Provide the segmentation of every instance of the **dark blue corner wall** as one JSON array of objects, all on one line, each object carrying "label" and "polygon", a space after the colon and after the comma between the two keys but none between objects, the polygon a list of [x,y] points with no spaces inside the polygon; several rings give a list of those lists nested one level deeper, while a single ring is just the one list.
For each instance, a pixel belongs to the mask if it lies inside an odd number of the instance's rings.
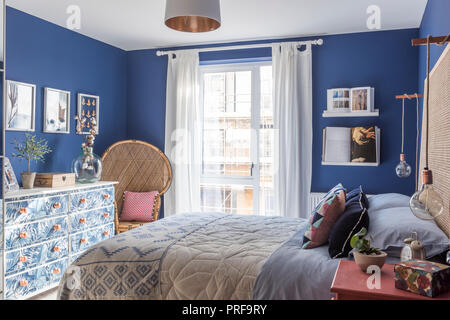
[{"label": "dark blue corner wall", "polygon": [[[429,0],[422,21],[420,29],[420,37],[425,39],[428,35],[437,36],[444,36],[450,33],[450,0]],[[427,50],[426,46],[421,46],[419,50],[419,68],[418,87],[420,92],[424,93],[424,82],[426,78],[427,58]],[[443,52],[446,46],[431,45],[430,50],[430,69],[431,71]]]},{"label": "dark blue corner wall", "polygon": [[[362,183],[367,193],[396,192],[411,194],[414,190],[414,178],[400,179],[396,177],[394,169],[399,161],[401,141],[401,104],[395,100],[394,96],[400,93],[417,91],[418,63],[418,49],[410,47],[411,39],[418,36],[418,29],[377,32],[328,36],[323,37],[324,46],[313,46],[313,123],[314,131],[312,192],[326,191],[340,181],[348,188],[358,187]],[[165,107],[167,56],[157,57],[154,50],[142,50],[127,53],[128,74],[128,138],[142,139],[154,144],[160,148],[164,149]],[[350,126],[375,125],[380,127],[382,132],[381,150],[382,164],[378,167],[338,167],[321,165],[322,143],[322,129],[327,126]],[[326,107],[326,90],[335,87],[355,87],[358,86],[374,86],[376,95],[376,107],[381,110],[380,118],[322,118],[321,114]],[[231,51],[202,53],[200,57],[202,62],[213,60],[245,59],[271,57],[271,50],[266,48]],[[406,151],[409,163],[414,167],[415,137],[415,111],[411,110],[407,115],[407,132]],[[304,40],[302,39],[285,39],[289,40]]]},{"label": "dark blue corner wall", "polygon": [[[122,50],[71,31],[9,7],[7,7],[7,70],[6,79],[34,84],[37,86],[36,105],[35,134],[48,140],[53,152],[46,156],[46,163],[33,164],[33,169],[39,172],[49,172],[54,171],[70,172],[72,159],[79,153],[82,140],[81,136],[75,134],[75,122],[74,118],[77,108],[77,93],[100,95],[100,133],[96,140],[94,151],[100,155],[111,144],[126,137],[127,100],[126,96],[126,52]],[[71,134],[43,134],[44,87],[48,87],[71,91]],[[20,180],[20,172],[26,171],[26,163],[10,157],[13,150],[11,142],[15,138],[22,140],[25,132],[14,132],[8,131],[6,135],[6,154],[10,159],[16,174]]]}]

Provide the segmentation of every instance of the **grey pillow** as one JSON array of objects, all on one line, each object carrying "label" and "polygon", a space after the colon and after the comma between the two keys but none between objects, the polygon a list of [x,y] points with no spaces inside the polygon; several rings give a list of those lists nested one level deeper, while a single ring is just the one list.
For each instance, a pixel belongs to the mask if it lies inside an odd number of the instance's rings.
[{"label": "grey pillow", "polygon": [[393,193],[383,194],[375,195],[369,198],[369,209],[372,211],[383,209],[399,207],[409,207],[409,203],[410,197],[401,194]]},{"label": "grey pillow", "polygon": [[373,239],[370,246],[379,248],[394,257],[400,257],[400,252],[404,245],[404,239],[410,237],[413,231],[417,232],[419,240],[425,245],[426,257],[430,258],[447,250],[450,245],[450,241],[444,232],[438,227],[434,221],[419,219],[413,215],[409,207],[409,198],[403,195],[390,194],[374,196],[370,200],[369,212],[370,222],[369,234]]}]

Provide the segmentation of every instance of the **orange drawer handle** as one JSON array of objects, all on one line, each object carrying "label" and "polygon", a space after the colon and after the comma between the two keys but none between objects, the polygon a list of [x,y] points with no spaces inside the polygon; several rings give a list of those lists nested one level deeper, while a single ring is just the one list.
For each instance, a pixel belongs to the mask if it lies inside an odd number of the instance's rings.
[{"label": "orange drawer handle", "polygon": [[55,246],[54,248],[53,246],[53,251],[56,252],[60,252],[60,247],[59,246]]},{"label": "orange drawer handle", "polygon": [[82,243],[87,243],[87,239],[85,238],[81,238],[80,241]]},{"label": "orange drawer handle", "polygon": [[61,230],[61,226],[57,224],[53,226],[53,230],[57,231]]},{"label": "orange drawer handle", "polygon": [[80,203],[84,204],[85,202],[86,204],[86,198],[81,198],[80,201]]},{"label": "orange drawer handle", "polygon": [[60,268],[54,268],[53,270],[53,274],[60,274],[61,272]]},{"label": "orange drawer handle", "polygon": [[57,202],[56,201],[53,205],[54,210],[55,209],[57,209],[61,208],[61,203]]},{"label": "orange drawer handle", "polygon": [[19,262],[26,262],[27,261],[27,257],[25,256],[20,256],[19,258]]},{"label": "orange drawer handle", "polygon": [[20,238],[27,238],[27,233],[25,232],[20,232],[19,235]]},{"label": "orange drawer handle", "polygon": [[26,214],[28,212],[27,208],[20,208],[19,211],[20,214]]},{"label": "orange drawer handle", "polygon": [[80,218],[79,222],[82,224],[86,223],[86,218]]},{"label": "orange drawer handle", "polygon": [[108,218],[110,215],[110,213],[108,212],[106,212],[103,214],[104,218]]},{"label": "orange drawer handle", "polygon": [[26,280],[20,280],[19,285],[20,283],[21,288],[22,287],[28,286],[28,281]]},{"label": "orange drawer handle", "polygon": [[104,194],[104,199],[109,199],[111,196],[108,194]]},{"label": "orange drawer handle", "polygon": [[104,235],[107,236],[110,234],[109,231],[104,231]]}]

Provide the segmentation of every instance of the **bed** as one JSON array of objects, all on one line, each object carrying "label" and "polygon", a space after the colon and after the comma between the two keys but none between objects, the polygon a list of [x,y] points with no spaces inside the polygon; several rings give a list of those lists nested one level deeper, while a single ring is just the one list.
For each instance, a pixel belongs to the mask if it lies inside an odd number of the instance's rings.
[{"label": "bed", "polygon": [[[299,232],[306,222],[302,219],[233,215],[218,213],[193,213],[172,216],[122,234],[93,247],[83,254],[66,273],[60,285],[60,299],[131,299],[135,300],[152,299],[252,299],[254,286],[261,268],[269,256]],[[80,284],[78,288],[70,290],[68,283],[75,280]]]},{"label": "bed", "polygon": [[[326,245],[306,250],[301,249],[302,237],[308,222],[303,219],[234,215],[218,213],[193,213],[172,216],[124,233],[91,247],[66,270],[59,287],[58,298],[65,300],[84,300],[88,299],[105,300],[113,299],[148,300],[196,299],[200,300],[219,299],[223,300],[242,299],[330,299],[332,295],[329,290],[340,259],[330,259]],[[409,208],[409,197],[396,194],[377,195],[369,199],[370,233],[377,242],[374,246],[384,250],[391,256],[386,263],[397,263],[403,240],[416,230],[427,247],[427,259],[449,249],[450,224],[449,203],[450,178],[448,157],[440,150],[450,150],[450,142],[447,135],[440,134],[443,128],[448,128],[449,114],[448,97],[434,93],[432,97],[430,127],[430,163],[435,172],[435,186],[444,198],[445,214],[436,221],[420,220],[412,215]],[[443,92],[449,92],[450,46],[448,46],[432,74],[432,86]]]},{"label": "bed", "polygon": [[[218,213],[193,213],[172,216],[119,235],[91,248],[83,254],[65,274],[61,283],[59,295],[61,299],[128,299],[132,300],[163,299],[198,299],[205,300],[214,299],[233,300],[298,298],[305,299],[327,299],[331,297],[329,290],[338,262],[329,258],[326,246],[313,250],[301,250],[300,244],[306,224],[304,219],[234,215]],[[289,255],[291,259],[279,270],[277,261]],[[302,272],[291,273],[291,279],[279,276],[290,270],[302,270]],[[291,288],[286,286],[294,276],[297,287]],[[80,285],[71,291],[68,284],[75,281]],[[311,278],[313,271],[317,276]]]},{"label": "bed", "polygon": [[[330,289],[339,260],[330,258],[327,244],[313,249],[302,249],[303,236],[308,224],[307,220],[298,218],[266,217],[204,212],[176,215],[143,226],[116,236],[92,247],[82,254],[64,274],[59,286],[58,297],[63,300],[282,300],[331,299]],[[410,212],[408,196],[397,194],[384,194],[370,197],[369,213],[371,224],[369,231],[376,247],[381,248],[389,254],[387,263],[398,263],[403,240],[415,230],[425,244],[428,259],[449,249],[450,242],[447,236],[433,221],[416,219]]]}]

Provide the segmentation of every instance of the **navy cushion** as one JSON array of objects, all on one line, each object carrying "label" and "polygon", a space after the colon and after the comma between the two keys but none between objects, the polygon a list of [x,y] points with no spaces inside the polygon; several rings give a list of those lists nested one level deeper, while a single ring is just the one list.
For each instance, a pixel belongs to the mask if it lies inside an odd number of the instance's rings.
[{"label": "navy cushion", "polygon": [[361,198],[362,203],[366,209],[369,209],[369,201],[367,197],[363,191],[362,186],[359,187],[351,191],[346,194],[346,204],[353,200],[356,200],[353,198],[359,198],[362,194],[362,200]]},{"label": "navy cushion", "polygon": [[353,195],[346,201],[346,208],[344,212],[335,223],[331,230],[329,238],[329,246],[328,250],[331,258],[340,258],[347,257],[349,253],[352,249],[350,245],[351,237],[358,232],[364,227],[368,229],[369,228],[368,201],[366,195],[362,192],[362,188],[359,188],[357,196],[353,192],[354,190],[348,193],[348,195]]}]

